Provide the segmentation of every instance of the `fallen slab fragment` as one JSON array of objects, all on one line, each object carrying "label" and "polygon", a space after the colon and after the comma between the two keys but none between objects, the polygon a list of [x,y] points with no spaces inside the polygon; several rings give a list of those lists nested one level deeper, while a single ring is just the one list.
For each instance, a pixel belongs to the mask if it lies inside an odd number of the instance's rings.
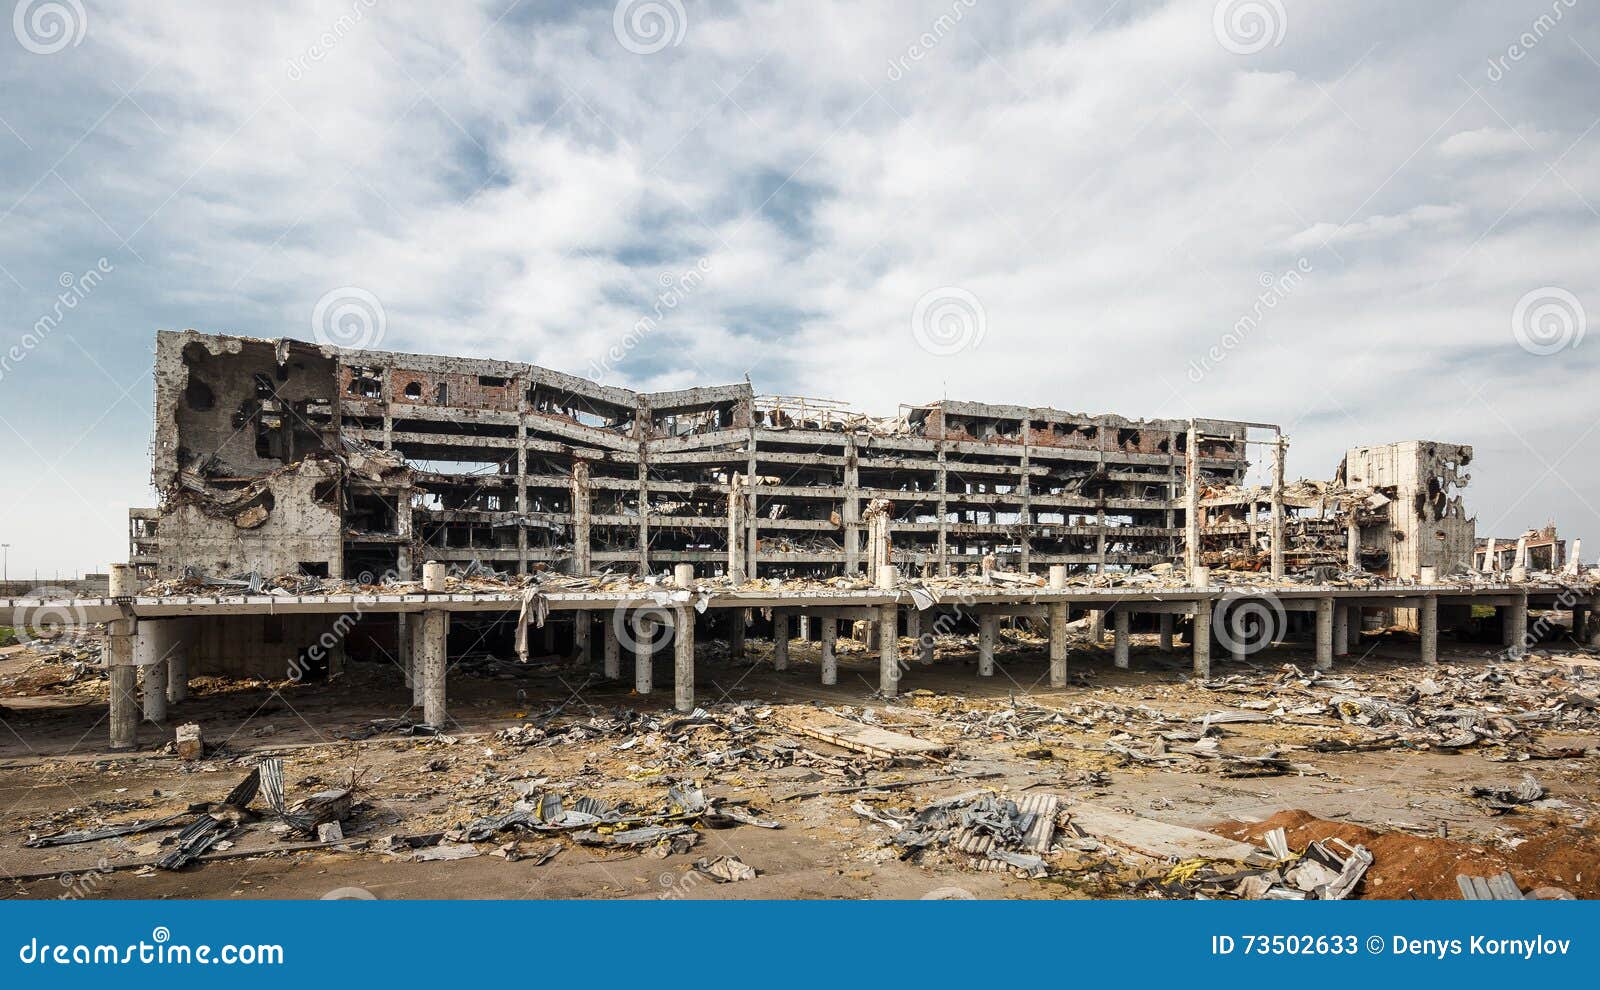
[{"label": "fallen slab fragment", "polygon": [[880,728],[841,720],[816,720],[793,726],[795,732],[844,748],[887,758],[935,756],[948,752],[949,747],[943,744]]},{"label": "fallen slab fragment", "polygon": [[1208,858],[1248,862],[1269,857],[1254,846],[1198,830],[1126,813],[1088,803],[1080,803],[1067,808],[1071,822],[1092,837],[1142,854],[1159,858],[1176,857],[1180,859]]}]

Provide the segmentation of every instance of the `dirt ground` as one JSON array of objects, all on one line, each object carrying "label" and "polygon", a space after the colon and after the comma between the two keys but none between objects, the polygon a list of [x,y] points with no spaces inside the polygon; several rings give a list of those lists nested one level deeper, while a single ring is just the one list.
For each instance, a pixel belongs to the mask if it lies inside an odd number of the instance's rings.
[{"label": "dirt ground", "polygon": [[[816,644],[794,642],[787,671],[772,669],[770,643],[751,641],[748,659],[731,660],[719,643],[702,643],[696,691],[708,719],[685,726],[671,710],[670,657],[657,664],[657,692],[643,698],[591,668],[568,663],[482,666],[449,678],[451,725],[443,736],[398,735],[393,720],[419,717],[396,668],[353,662],[331,685],[201,680],[164,726],[142,725],[137,753],[106,753],[106,681],[94,670],[19,647],[0,649],[0,891],[15,898],[927,898],[1183,897],[1170,880],[1178,859],[1143,854],[1125,838],[1074,826],[1074,808],[1102,808],[1263,845],[1265,831],[1282,826],[1293,850],[1331,837],[1366,846],[1375,859],[1355,896],[1458,898],[1456,874],[1511,872],[1523,890],[1555,887],[1579,897],[1600,897],[1600,840],[1593,829],[1600,792],[1600,658],[1554,645],[1508,666],[1486,645],[1444,643],[1439,666],[1422,667],[1405,635],[1368,635],[1359,653],[1317,677],[1308,646],[1278,646],[1242,662],[1216,662],[1210,683],[1192,681],[1186,651],[1161,653],[1152,637],[1135,637],[1131,671],[1113,667],[1108,643],[1074,642],[1067,689],[1049,689],[1043,643],[1005,630],[995,677],[978,677],[973,637],[941,637],[934,665],[911,664],[897,700],[875,698],[876,656],[841,639],[839,685],[819,685]],[[28,849],[29,837],[163,818],[221,798],[266,757],[282,757],[291,800],[357,780],[357,800],[338,843],[290,833],[258,798],[225,840],[196,862],[174,872],[154,867],[182,826],[77,844]],[[979,790],[1019,800],[1041,792],[1061,798],[1060,832],[1043,877],[996,867],[951,848],[901,849],[887,824],[939,800]],[[540,793],[646,810],[665,806],[671,786],[697,785],[719,806],[774,827],[699,821],[688,839],[635,849],[579,842],[572,833],[505,832],[469,844],[459,830]],[[941,755],[889,758],[831,745],[801,731],[817,723],[860,723],[949,746]],[[171,748],[176,723],[199,723],[208,744],[205,758],[185,762]],[[728,855],[757,870],[756,878],[723,883],[693,866]],[[1472,794],[1473,787],[1510,792],[1532,776],[1538,795]],[[451,861],[417,860],[432,848],[469,856]]]}]

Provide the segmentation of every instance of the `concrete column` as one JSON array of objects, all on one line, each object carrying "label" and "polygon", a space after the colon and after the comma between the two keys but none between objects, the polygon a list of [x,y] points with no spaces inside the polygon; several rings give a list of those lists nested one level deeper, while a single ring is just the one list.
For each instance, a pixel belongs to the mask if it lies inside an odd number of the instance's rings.
[{"label": "concrete column", "polygon": [[413,674],[414,660],[412,647],[413,627],[410,614],[401,613],[397,615],[397,658],[402,668],[405,685],[409,687],[413,685],[414,678]]},{"label": "concrete column", "polygon": [[[420,690],[424,723],[437,728],[444,728],[447,720],[446,701],[446,689],[448,613],[440,609],[428,609],[422,613],[420,625],[419,660],[415,670],[417,685]],[[443,593],[445,589],[445,565],[436,561],[426,561],[423,568],[423,591],[429,593]]]},{"label": "concrete column", "polygon": [[1527,597],[1525,593],[1518,595],[1513,605],[1506,610],[1507,635],[1510,641],[1507,646],[1509,659],[1520,659],[1525,656],[1527,647],[1528,613]]},{"label": "concrete column", "polygon": [[423,721],[434,728],[443,729],[447,720],[445,687],[447,663],[446,643],[448,614],[442,610],[432,609],[422,613],[418,672],[420,675],[417,679],[422,695]]},{"label": "concrete column", "polygon": [[833,685],[837,683],[838,669],[836,654],[837,620],[827,617],[819,618],[820,625],[821,647],[821,684],[826,685]]},{"label": "concrete column", "polygon": [[1067,565],[1050,565],[1048,576],[1048,586],[1053,590],[1060,590],[1066,588],[1067,584]]},{"label": "concrete column", "polygon": [[167,656],[174,639],[171,629],[172,620],[144,620],[139,623],[135,635],[135,664],[140,670],[143,697],[142,706],[144,719],[158,725],[166,721],[168,670]]},{"label": "concrete column", "polygon": [[674,583],[681,588],[692,588],[694,584],[695,573],[693,564],[685,563],[674,565]]},{"label": "concrete column", "polygon": [[987,677],[993,676],[995,667],[994,654],[998,620],[998,616],[991,614],[980,615],[979,639],[978,643],[979,665],[978,672],[980,676]]},{"label": "concrete column", "polygon": [[1094,609],[1089,612],[1091,641],[1097,645],[1103,642],[1105,638],[1105,611],[1101,609]]},{"label": "concrete column", "polygon": [[[108,719],[111,751],[123,751],[135,749],[140,716],[136,689],[135,645],[137,619],[123,618],[106,623],[106,662],[109,668],[110,692]],[[129,598],[137,594],[137,581],[132,564],[113,564],[110,575],[110,596],[114,598]]]},{"label": "concrete column", "polygon": [[1199,501],[1198,493],[1199,481],[1199,446],[1198,429],[1191,419],[1186,434],[1185,482],[1185,574],[1191,577],[1200,564]]},{"label": "concrete column", "polygon": [[1068,607],[1065,602],[1053,602],[1048,604],[1049,630],[1049,657],[1050,683],[1053,688],[1064,688],[1067,682],[1067,615]]},{"label": "concrete column", "polygon": [[1112,611],[1114,627],[1114,665],[1119,668],[1126,669],[1130,667],[1130,614],[1126,607],[1118,607]]},{"label": "concrete column", "polygon": [[915,641],[920,639],[921,634],[922,618],[921,611],[914,605],[907,609],[905,619],[905,637]]},{"label": "concrete column", "polygon": [[935,638],[936,618],[934,610],[930,609],[925,621],[919,621],[919,634],[918,638],[920,662],[926,665],[932,665],[935,660]]},{"label": "concrete column", "polygon": [[1317,670],[1330,670],[1333,666],[1333,621],[1334,601],[1332,597],[1317,598],[1315,617],[1315,662]]},{"label": "concrete column", "polygon": [[577,460],[572,463],[571,484],[571,494],[573,533],[572,573],[581,576],[588,575],[591,570],[592,551],[591,546],[591,514],[590,465],[585,461]]},{"label": "concrete column", "polygon": [[1423,598],[1419,616],[1419,630],[1420,658],[1424,664],[1436,664],[1438,660],[1438,635],[1439,631],[1438,614],[1438,599],[1436,595],[1428,595]]},{"label": "concrete column", "polygon": [[790,636],[789,613],[784,610],[773,610],[773,637],[774,643],[773,662],[775,671],[782,671],[787,669],[789,656]]},{"label": "concrete column", "polygon": [[602,622],[604,676],[608,679],[613,680],[620,680],[620,645],[613,621]]},{"label": "concrete column", "polygon": [[1206,680],[1211,676],[1210,649],[1211,645],[1210,629],[1214,604],[1208,599],[1197,601],[1191,634],[1193,659],[1193,673],[1196,678]]},{"label": "concrete column", "polygon": [[[675,659],[674,684],[676,710],[690,713],[694,708],[695,695],[694,612],[690,607],[681,606],[674,609]],[[692,583],[692,565],[680,565],[677,569],[680,574],[684,567],[690,567],[689,579]]]},{"label": "concrete column", "polygon": [[1589,616],[1588,605],[1581,603],[1575,603],[1571,610],[1572,617],[1571,628],[1574,641],[1583,644],[1587,638],[1587,628]]},{"label": "concrete column", "polygon": [[[897,606],[893,605],[879,606],[878,619],[880,650],[880,693],[886,698],[894,698],[897,694],[899,675],[898,623]],[[885,569],[893,571],[892,567],[880,567],[880,572]]]},{"label": "concrete column", "polygon": [[1350,652],[1350,641],[1349,628],[1351,607],[1344,604],[1336,604],[1334,616],[1333,645],[1335,657],[1347,656]]},{"label": "concrete column", "polygon": [[196,633],[197,619],[175,619],[170,621],[174,630],[174,643],[168,654],[167,702],[176,704],[189,698],[189,659]]},{"label": "concrete column", "polygon": [[591,644],[592,624],[589,610],[575,610],[573,614],[573,623],[574,651],[575,657],[580,663],[587,665],[592,659],[592,649]]},{"label": "concrete column", "polygon": [[1162,652],[1172,652],[1174,645],[1174,616],[1170,613],[1162,613],[1158,615],[1159,647]]},{"label": "concrete column", "polygon": [[735,659],[742,658],[746,655],[745,640],[746,636],[745,615],[745,610],[741,608],[727,610],[729,625],[729,647],[730,657]]},{"label": "concrete column", "polygon": [[804,642],[809,642],[810,638],[810,619],[809,615],[803,613],[798,616],[797,623],[797,638]]},{"label": "concrete column", "polygon": [[1271,499],[1270,576],[1275,581],[1282,580],[1284,573],[1284,539],[1285,511],[1283,495],[1287,440],[1280,434],[1275,441],[1270,493]]},{"label": "concrete column", "polygon": [[653,657],[656,622],[648,617],[640,616],[637,620],[639,642],[635,646],[635,692],[643,697],[652,693],[653,687]]},{"label": "concrete column", "polygon": [[1347,652],[1353,652],[1360,649],[1362,628],[1364,617],[1364,611],[1362,606],[1352,604],[1347,606],[1348,618],[1347,628],[1348,638],[1348,645]]},{"label": "concrete column", "polygon": [[[1236,604],[1228,615],[1224,617],[1228,620],[1225,628],[1233,630],[1233,634],[1226,637],[1230,648],[1230,659],[1234,662],[1245,662],[1248,658],[1247,643],[1241,627],[1236,628],[1239,612],[1239,608]],[[1220,643],[1223,637],[1218,637]]]},{"label": "concrete column", "polygon": [[1346,542],[1347,570],[1354,571],[1360,569],[1360,530],[1359,525],[1352,514],[1346,525]]},{"label": "concrete column", "polygon": [[1589,647],[1600,648],[1600,595],[1590,600],[1588,608],[1588,618],[1586,624],[1586,637],[1585,641]]}]

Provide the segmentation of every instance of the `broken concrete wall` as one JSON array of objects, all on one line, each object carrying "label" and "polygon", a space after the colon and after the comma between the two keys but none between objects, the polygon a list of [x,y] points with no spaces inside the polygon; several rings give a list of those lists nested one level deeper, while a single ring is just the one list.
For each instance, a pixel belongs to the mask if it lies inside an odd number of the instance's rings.
[{"label": "broken concrete wall", "polygon": [[1370,487],[1390,499],[1385,521],[1362,527],[1362,542],[1389,547],[1389,577],[1417,579],[1423,566],[1434,566],[1441,577],[1471,569],[1476,539],[1475,518],[1467,515],[1461,491],[1471,480],[1466,470],[1474,455],[1471,446],[1421,440],[1352,448],[1346,455],[1346,479],[1350,485]]},{"label": "broken concrete wall", "polygon": [[159,532],[156,575],[165,578],[181,576],[187,567],[207,577],[233,577],[252,570],[268,576],[302,571],[341,577],[343,560],[340,502],[341,468],[337,462],[310,457],[291,467],[246,483],[178,488],[166,502]]}]

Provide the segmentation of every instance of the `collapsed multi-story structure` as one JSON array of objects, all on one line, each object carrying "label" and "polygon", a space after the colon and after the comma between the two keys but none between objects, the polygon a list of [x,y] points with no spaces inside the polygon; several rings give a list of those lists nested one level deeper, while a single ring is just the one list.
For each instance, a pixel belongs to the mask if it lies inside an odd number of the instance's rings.
[{"label": "collapsed multi-story structure", "polygon": [[162,505],[130,514],[131,558],[146,578],[301,573],[329,577],[410,576],[423,559],[522,573],[548,568],[584,574],[606,569],[641,573],[686,562],[708,573],[782,577],[855,573],[868,564],[868,533],[875,517],[888,523],[892,561],[909,573],[953,574],[991,557],[1004,566],[1036,571],[1058,563],[1078,570],[1137,569],[1182,558],[1190,430],[1198,448],[1194,466],[1208,487],[1238,486],[1245,478],[1250,431],[1278,431],[1271,426],[1226,420],[1171,421],[1083,415],[1042,408],[946,401],[903,408],[899,417],[874,419],[825,401],[757,396],[748,383],[653,393],[611,387],[529,364],[370,351],[184,331],[158,333],[153,478]]}]

